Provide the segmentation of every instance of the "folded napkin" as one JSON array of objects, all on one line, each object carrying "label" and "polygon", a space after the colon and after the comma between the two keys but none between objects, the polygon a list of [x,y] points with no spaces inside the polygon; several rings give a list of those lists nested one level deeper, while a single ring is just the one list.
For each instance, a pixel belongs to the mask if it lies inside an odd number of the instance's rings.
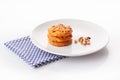
[{"label": "folded napkin", "polygon": [[26,37],[24,37],[16,40],[5,42],[7,43],[4,43],[5,46],[19,56],[19,57],[32,66],[36,68],[49,63],[56,61],[60,59],[62,59],[66,57],[64,56],[57,55],[50,53],[49,53],[45,51],[42,50],[34,45],[31,41],[30,37],[28,36]]}]

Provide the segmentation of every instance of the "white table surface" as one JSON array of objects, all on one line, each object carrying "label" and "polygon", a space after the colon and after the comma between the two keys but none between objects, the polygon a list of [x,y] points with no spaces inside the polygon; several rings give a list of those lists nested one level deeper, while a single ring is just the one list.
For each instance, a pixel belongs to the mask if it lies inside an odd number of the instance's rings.
[{"label": "white table surface", "polygon": [[[23,0],[0,0],[0,80],[120,80],[120,28],[120,1],[118,0],[81,0],[83,1],[75,0]],[[33,28],[34,28],[41,23],[47,21],[57,19],[61,19],[64,18],[72,18],[90,21],[98,24],[105,28],[108,32],[110,37],[110,41],[107,47],[104,49],[94,54],[86,56],[80,57],[69,58],[63,59],[36,69],[33,68],[26,63],[13,53],[6,48],[3,44],[4,42],[25,36],[29,35],[31,32]]]}]

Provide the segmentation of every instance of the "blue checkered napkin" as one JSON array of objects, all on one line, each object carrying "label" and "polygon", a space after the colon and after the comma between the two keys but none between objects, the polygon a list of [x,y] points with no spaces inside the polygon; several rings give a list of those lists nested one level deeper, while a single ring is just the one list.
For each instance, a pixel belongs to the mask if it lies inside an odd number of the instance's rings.
[{"label": "blue checkered napkin", "polygon": [[60,59],[65,58],[65,56],[62,56],[49,53],[42,50],[37,47],[33,44],[32,44],[31,40],[29,36],[25,37],[15,40],[4,43],[5,46],[16,54],[25,61],[32,66],[36,68],[42,66],[42,65],[50,63],[56,61]]}]

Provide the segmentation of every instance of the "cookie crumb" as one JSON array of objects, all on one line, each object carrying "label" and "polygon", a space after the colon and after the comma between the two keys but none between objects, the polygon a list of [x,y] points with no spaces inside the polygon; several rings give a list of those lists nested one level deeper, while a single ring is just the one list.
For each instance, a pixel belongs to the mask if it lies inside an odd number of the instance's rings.
[{"label": "cookie crumb", "polygon": [[74,43],[77,44],[77,40],[74,40]]},{"label": "cookie crumb", "polygon": [[[87,46],[85,45],[90,45],[91,44],[90,41],[91,37],[84,37],[82,36],[78,38],[78,42],[80,42],[80,44]],[[75,41],[75,43],[76,43],[76,42]]]},{"label": "cookie crumb", "polygon": [[83,44],[84,39],[85,38],[81,37],[77,40],[82,44]]},{"label": "cookie crumb", "polygon": [[90,41],[91,37],[85,37],[85,43],[86,45],[90,45]]}]

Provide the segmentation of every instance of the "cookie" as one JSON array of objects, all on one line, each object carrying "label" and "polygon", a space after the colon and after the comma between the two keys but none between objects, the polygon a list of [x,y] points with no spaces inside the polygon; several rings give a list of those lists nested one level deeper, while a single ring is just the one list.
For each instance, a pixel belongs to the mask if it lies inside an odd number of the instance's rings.
[{"label": "cookie", "polygon": [[72,39],[72,36],[64,37],[58,37],[52,36],[49,34],[48,33],[48,38],[52,40],[53,41],[59,42],[63,42],[68,41]]},{"label": "cookie", "polygon": [[72,34],[70,34],[66,36],[67,35],[63,36],[53,36],[49,33],[48,35],[52,37],[54,37],[62,39],[68,38],[72,38]]},{"label": "cookie", "polygon": [[72,28],[70,26],[66,26],[62,24],[58,24],[58,25],[53,26],[48,29],[48,33],[52,35],[53,36],[60,36],[58,37],[63,36],[67,36],[71,34],[72,32]]},{"label": "cookie", "polygon": [[49,39],[48,38],[48,42],[52,45],[60,47],[70,45],[72,42],[72,40],[71,40],[64,42],[56,42],[52,41]]}]

